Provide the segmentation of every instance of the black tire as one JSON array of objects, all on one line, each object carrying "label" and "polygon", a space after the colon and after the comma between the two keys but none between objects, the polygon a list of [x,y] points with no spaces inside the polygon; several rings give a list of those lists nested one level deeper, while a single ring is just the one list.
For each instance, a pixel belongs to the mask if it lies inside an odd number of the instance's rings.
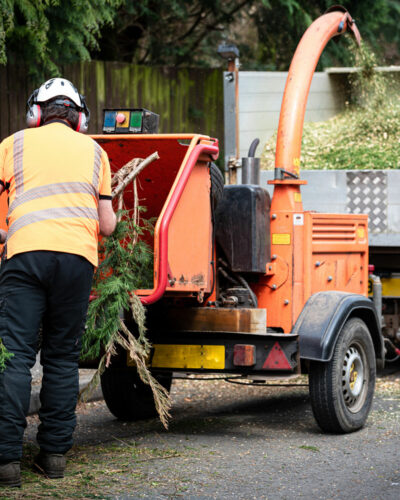
[{"label": "black tire", "polygon": [[[120,420],[129,421],[151,418],[157,416],[155,405],[151,388],[142,382],[137,372],[134,368],[130,368],[110,365],[104,372],[101,377],[101,385],[105,402],[111,413]],[[160,384],[169,391],[171,386],[172,378],[172,373],[164,374],[153,374]]]},{"label": "black tire", "polygon": [[211,162],[210,167],[211,189],[211,195],[212,207],[215,212],[218,204],[221,199],[223,194],[224,184],[224,177],[217,165]]},{"label": "black tire", "polygon": [[365,323],[360,318],[352,318],[347,321],[339,334],[331,362],[310,362],[309,379],[309,387],[312,409],[316,420],[321,429],[326,432],[337,433],[346,433],[355,431],[363,427],[366,421],[372,405],[376,375],[376,367],[375,352],[370,333]]}]

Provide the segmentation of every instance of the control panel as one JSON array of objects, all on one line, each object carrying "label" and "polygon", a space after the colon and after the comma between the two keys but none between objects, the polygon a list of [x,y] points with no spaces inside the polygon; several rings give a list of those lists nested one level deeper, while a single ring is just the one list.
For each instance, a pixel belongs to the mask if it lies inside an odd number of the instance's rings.
[{"label": "control panel", "polygon": [[103,134],[147,134],[158,133],[159,123],[159,115],[143,108],[137,109],[104,109],[103,116]]}]

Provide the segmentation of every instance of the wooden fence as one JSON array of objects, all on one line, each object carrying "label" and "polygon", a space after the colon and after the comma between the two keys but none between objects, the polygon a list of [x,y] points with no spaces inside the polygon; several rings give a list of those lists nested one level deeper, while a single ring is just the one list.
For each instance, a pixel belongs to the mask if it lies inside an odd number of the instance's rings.
[{"label": "wooden fence", "polygon": [[[93,61],[89,63],[80,63],[62,67],[62,75],[73,82],[86,97],[91,114],[89,133],[102,133],[102,110],[107,107],[114,108],[123,107],[146,108],[160,115],[160,133],[203,133],[222,140],[224,127],[223,120],[223,91],[222,70],[197,68],[179,69],[163,67],[151,67],[122,63]],[[0,140],[20,129],[25,127],[26,101],[34,87],[29,81],[24,66],[0,67]]]}]

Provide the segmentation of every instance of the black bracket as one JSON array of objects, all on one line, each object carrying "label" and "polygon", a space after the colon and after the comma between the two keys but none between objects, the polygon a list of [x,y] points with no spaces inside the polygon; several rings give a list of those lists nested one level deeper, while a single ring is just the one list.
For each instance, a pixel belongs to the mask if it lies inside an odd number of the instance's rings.
[{"label": "black bracket", "polygon": [[300,179],[299,178],[299,176],[282,168],[276,167],[274,171],[275,171],[274,175],[274,179],[277,180],[284,180],[288,178]]}]

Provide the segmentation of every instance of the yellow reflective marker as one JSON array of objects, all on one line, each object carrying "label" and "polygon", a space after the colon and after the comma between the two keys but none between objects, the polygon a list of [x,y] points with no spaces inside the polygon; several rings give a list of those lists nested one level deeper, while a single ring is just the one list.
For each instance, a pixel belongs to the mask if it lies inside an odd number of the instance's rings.
[{"label": "yellow reflective marker", "polygon": [[294,193],[294,201],[297,202],[301,202],[302,200],[302,198],[301,193]]},{"label": "yellow reflective marker", "polygon": [[357,236],[360,240],[361,239],[365,238],[365,229],[363,227],[359,227],[358,229],[357,227]]},{"label": "yellow reflective marker", "polygon": [[154,352],[151,365],[154,368],[211,369],[225,369],[225,346],[211,345],[183,345],[161,344],[153,344]]},{"label": "yellow reflective marker", "polygon": [[275,233],[273,234],[272,235],[272,244],[281,245],[290,245],[291,241],[291,239],[290,234],[280,233]]}]

